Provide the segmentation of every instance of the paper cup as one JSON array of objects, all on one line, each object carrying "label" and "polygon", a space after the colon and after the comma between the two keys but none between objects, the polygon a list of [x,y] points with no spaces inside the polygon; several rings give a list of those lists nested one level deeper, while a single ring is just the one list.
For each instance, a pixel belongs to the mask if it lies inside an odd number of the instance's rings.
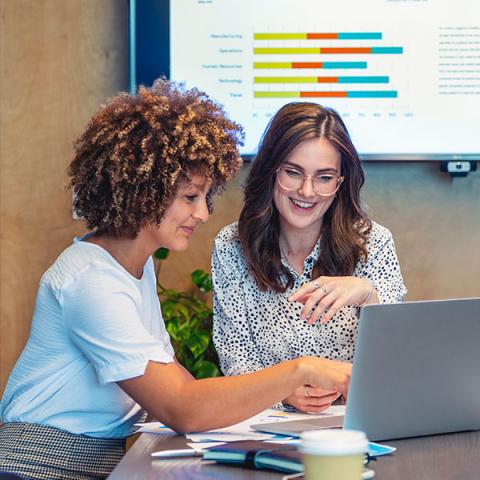
[{"label": "paper cup", "polygon": [[364,433],[360,431],[333,429],[326,429],[304,432],[301,437],[300,449],[304,466],[304,475],[306,480],[361,480],[364,461],[364,456],[368,448],[368,442]]}]

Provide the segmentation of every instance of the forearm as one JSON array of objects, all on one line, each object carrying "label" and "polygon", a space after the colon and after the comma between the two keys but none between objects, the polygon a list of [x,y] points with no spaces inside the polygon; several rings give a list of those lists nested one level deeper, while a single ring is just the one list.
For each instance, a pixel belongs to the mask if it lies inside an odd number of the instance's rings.
[{"label": "forearm", "polygon": [[305,384],[317,385],[321,388],[347,394],[351,368],[351,364],[314,357],[303,357],[298,359],[287,361],[260,371],[244,375],[196,380],[177,363],[165,364],[149,361],[144,375],[119,382],[120,387],[154,417],[179,432],[199,431],[223,427],[247,419],[287,397],[298,387]]},{"label": "forearm", "polygon": [[200,431],[208,429],[224,427],[250,417],[271,406],[287,396],[296,388],[303,383],[305,376],[300,360],[291,360],[251,374],[200,380],[186,384],[182,387],[181,394],[185,401],[178,405],[178,410],[175,416],[184,420],[186,424],[182,430],[189,431]]}]

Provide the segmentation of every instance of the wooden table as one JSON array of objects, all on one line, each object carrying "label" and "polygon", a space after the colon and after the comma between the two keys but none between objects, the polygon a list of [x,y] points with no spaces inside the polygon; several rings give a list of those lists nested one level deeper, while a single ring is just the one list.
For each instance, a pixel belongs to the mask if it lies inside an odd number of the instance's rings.
[{"label": "wooden table", "polygon": [[[374,461],[370,465],[376,474],[375,479],[403,480],[480,480],[480,431],[459,433],[385,442],[398,448],[394,454]],[[236,467],[222,466],[207,462],[202,462],[200,458],[190,458],[166,460],[151,460],[150,453],[159,450],[183,448],[187,445],[185,437],[178,435],[166,435],[142,434],[109,477],[110,480],[189,479],[221,479],[225,478],[240,479],[266,479],[279,480],[285,475],[273,472],[249,470]]]}]

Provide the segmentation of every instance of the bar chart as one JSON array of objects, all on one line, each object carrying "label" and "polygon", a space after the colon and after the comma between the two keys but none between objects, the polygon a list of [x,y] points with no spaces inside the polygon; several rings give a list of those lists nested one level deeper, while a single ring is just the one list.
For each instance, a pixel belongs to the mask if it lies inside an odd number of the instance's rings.
[{"label": "bar chart", "polygon": [[[368,57],[374,55],[402,56],[404,52],[403,46],[382,45],[383,32],[254,32],[253,37],[253,69],[254,75],[253,82],[254,90],[253,95],[255,99],[269,99],[276,98],[291,99],[306,98],[387,99],[397,98],[399,94],[398,90],[393,88],[390,75],[370,75]],[[348,57],[348,60],[328,61],[332,57]],[[298,75],[298,70],[304,74]],[[328,45],[321,44],[328,41]],[[336,74],[332,76],[332,69]]]},{"label": "bar chart", "polygon": [[431,155],[441,152],[469,155],[479,152],[478,115],[480,108],[480,0],[457,0],[456,8],[452,8],[450,0],[259,0],[176,0],[171,3],[170,42],[171,77],[207,92],[212,99],[222,104],[229,115],[244,127],[246,140],[241,153],[254,154],[264,130],[273,115],[286,103],[300,101],[315,102],[338,110],[363,158],[416,154]]}]

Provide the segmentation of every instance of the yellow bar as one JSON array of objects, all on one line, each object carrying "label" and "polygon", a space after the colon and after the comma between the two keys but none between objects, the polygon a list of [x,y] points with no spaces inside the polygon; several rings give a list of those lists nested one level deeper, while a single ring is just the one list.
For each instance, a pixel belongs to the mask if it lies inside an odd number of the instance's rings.
[{"label": "yellow bar", "polygon": [[320,54],[320,48],[309,48],[307,47],[303,48],[301,47],[297,48],[270,48],[254,48],[254,54]]},{"label": "yellow bar", "polygon": [[278,68],[292,68],[292,62],[254,62],[253,66],[254,66],[255,69],[259,69]]},{"label": "yellow bar", "polygon": [[297,92],[284,92],[278,91],[280,92],[266,91],[257,91],[255,92],[254,93],[254,98],[299,98],[301,93]]},{"label": "yellow bar", "polygon": [[254,33],[254,40],[282,40],[303,39],[307,39],[307,33]]},{"label": "yellow bar", "polygon": [[254,83],[317,83],[317,77],[254,77]]}]

